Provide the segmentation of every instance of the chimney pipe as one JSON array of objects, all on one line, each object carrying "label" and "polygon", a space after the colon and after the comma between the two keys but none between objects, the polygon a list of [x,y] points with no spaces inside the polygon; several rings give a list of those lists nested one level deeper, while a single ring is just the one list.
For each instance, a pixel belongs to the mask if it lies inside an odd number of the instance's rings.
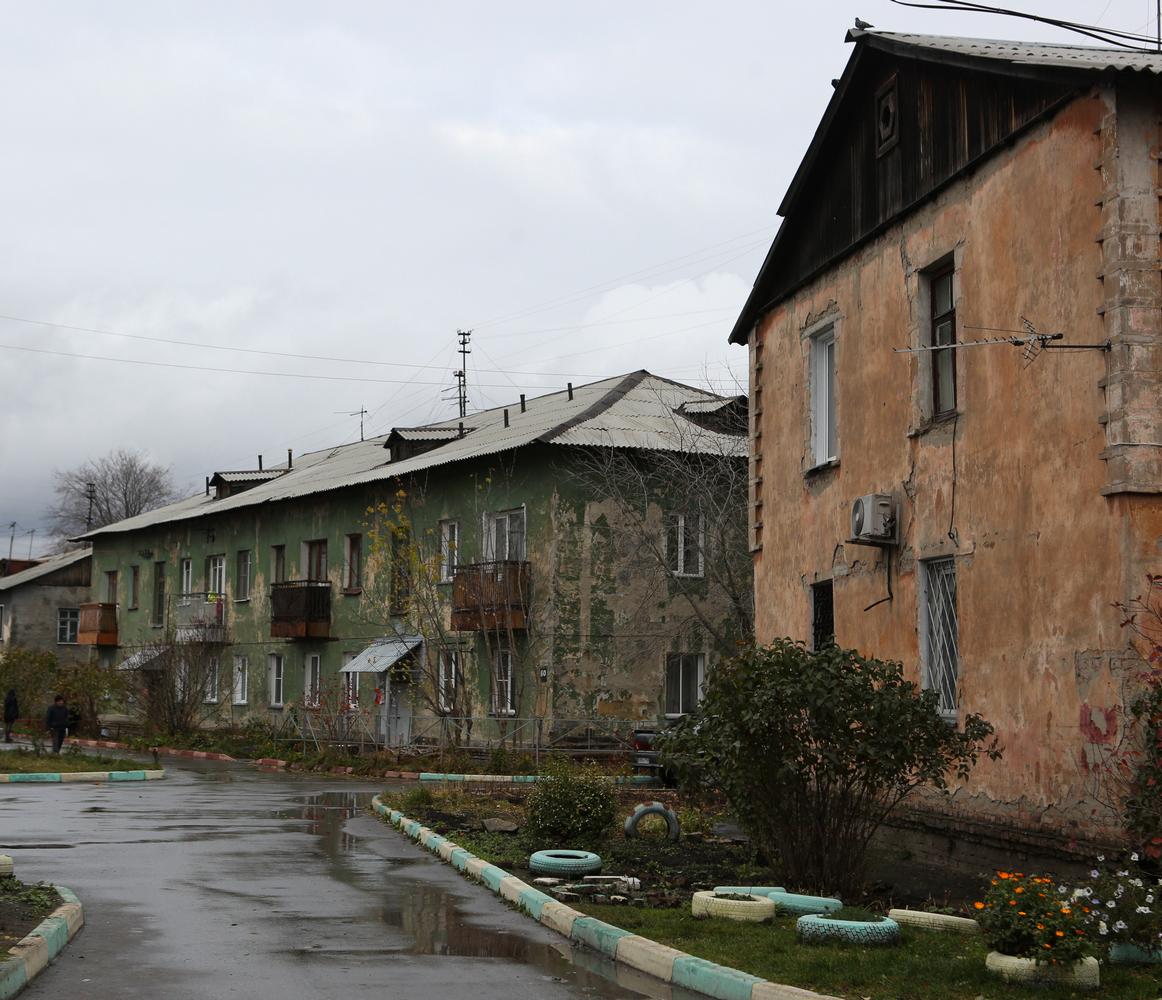
[{"label": "chimney pipe", "polygon": [[568,398],[571,402],[574,398],[573,391],[573,385],[570,381],[567,385]]},{"label": "chimney pipe", "polygon": [[458,436],[462,439],[465,435],[464,424],[461,420],[458,425]]},{"label": "chimney pipe", "polygon": [[292,449],[288,448],[287,453],[287,463],[288,471],[293,468],[293,456]]},{"label": "chimney pipe", "polygon": [[258,471],[263,471],[263,457],[260,453],[258,456]]},{"label": "chimney pipe", "polygon": [[525,394],[520,394],[520,401],[521,413],[526,412],[526,399]]},{"label": "chimney pipe", "polygon": [[205,480],[205,495],[208,496],[210,495],[210,477],[206,475]]},{"label": "chimney pipe", "polygon": [[504,427],[509,427],[509,411],[506,407],[503,412]]}]

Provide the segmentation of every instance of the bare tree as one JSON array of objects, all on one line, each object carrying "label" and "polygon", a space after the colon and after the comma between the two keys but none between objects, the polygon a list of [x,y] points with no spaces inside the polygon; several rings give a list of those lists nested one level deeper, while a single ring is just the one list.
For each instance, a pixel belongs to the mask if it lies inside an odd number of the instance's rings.
[{"label": "bare tree", "polygon": [[66,539],[81,534],[89,528],[96,528],[131,517],[173,501],[177,498],[170,469],[152,462],[142,453],[125,449],[116,449],[103,456],[85,462],[74,469],[54,472],[54,489],[57,499],[48,512],[49,520],[57,534]]},{"label": "bare tree", "polygon": [[220,649],[205,643],[185,643],[176,641],[171,634],[152,648],[154,655],[133,672],[136,690],[133,705],[145,731],[161,735],[174,736],[194,732],[221,715],[223,702],[228,702],[228,692],[220,666]]},{"label": "bare tree", "polygon": [[668,593],[683,597],[691,619],[723,646],[753,639],[754,609],[747,520],[748,480],[746,397],[735,399],[683,405],[671,412],[669,425],[660,432],[673,447],[642,449],[609,446],[581,448],[569,469],[591,497],[605,499],[617,515],[608,520],[621,558],[635,563],[643,578],[656,582],[649,599]]}]

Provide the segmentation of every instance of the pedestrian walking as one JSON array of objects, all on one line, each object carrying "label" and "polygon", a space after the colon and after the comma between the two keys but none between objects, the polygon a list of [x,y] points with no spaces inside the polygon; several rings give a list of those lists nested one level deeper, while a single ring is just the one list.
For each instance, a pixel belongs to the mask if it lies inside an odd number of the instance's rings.
[{"label": "pedestrian walking", "polygon": [[53,752],[59,754],[69,725],[69,713],[63,695],[55,695],[54,703],[47,709],[45,726],[53,733]]},{"label": "pedestrian walking", "polygon": [[17,695],[15,689],[10,688],[6,695],[4,703],[4,737],[6,743],[13,743],[12,730],[16,721],[19,717],[19,709]]}]

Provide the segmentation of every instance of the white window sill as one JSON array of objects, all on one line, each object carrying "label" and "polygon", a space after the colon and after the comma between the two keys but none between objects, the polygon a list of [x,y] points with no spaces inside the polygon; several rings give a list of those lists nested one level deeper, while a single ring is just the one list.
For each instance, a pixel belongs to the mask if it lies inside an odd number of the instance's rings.
[{"label": "white window sill", "polygon": [[664,718],[674,720],[680,719],[685,717],[689,713],[665,713]]},{"label": "white window sill", "polygon": [[271,703],[268,707],[272,710],[281,710],[285,707],[283,703]]},{"label": "white window sill", "polygon": [[510,718],[515,717],[517,713],[515,709],[508,710],[493,710],[492,715],[499,718]]},{"label": "white window sill", "polygon": [[216,705],[219,703],[217,698],[213,698],[211,699],[206,699],[204,704],[209,705]]},{"label": "white window sill", "polygon": [[836,457],[814,465],[803,471],[803,477],[810,477],[838,467],[840,463],[838,458]]},{"label": "white window sill", "polygon": [[248,703],[247,701],[234,701],[232,704],[233,707],[247,707]]},{"label": "white window sill", "polygon": [[672,572],[673,577],[683,579],[700,579],[704,577],[704,573],[700,572],[695,573],[677,572]]},{"label": "white window sill", "polygon": [[251,599],[248,595],[247,597],[235,598],[234,603],[238,604],[245,603],[249,603]]}]

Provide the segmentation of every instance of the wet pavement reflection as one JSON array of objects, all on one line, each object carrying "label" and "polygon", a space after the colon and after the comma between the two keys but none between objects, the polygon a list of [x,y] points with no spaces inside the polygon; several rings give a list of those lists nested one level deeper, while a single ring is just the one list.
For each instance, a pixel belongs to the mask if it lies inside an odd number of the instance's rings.
[{"label": "wet pavement reflection", "polygon": [[0,848],[12,854],[23,879],[57,881],[76,890],[86,905],[86,927],[60,960],[33,983],[25,995],[33,1000],[64,995],[80,998],[302,998],[324,997],[571,998],[672,997],[668,987],[570,945],[445,866],[366,811],[377,786],[305,776],[259,773],[242,765],[169,764],[169,779],[148,785],[7,786],[0,804]]}]

